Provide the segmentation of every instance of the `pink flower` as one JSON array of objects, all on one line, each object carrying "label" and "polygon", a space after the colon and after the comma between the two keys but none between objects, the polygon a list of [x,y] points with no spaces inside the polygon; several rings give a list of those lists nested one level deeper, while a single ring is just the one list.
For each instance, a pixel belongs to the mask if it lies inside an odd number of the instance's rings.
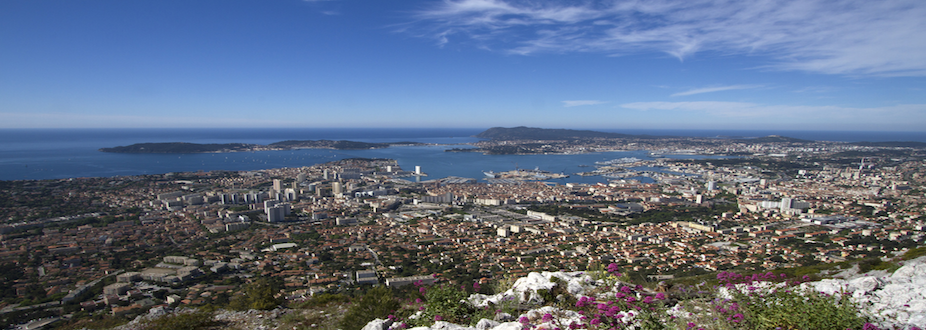
[{"label": "pink flower", "polygon": [[520,316],[519,322],[525,325],[529,323],[530,322],[528,318],[526,316],[522,316],[521,318]]},{"label": "pink flower", "polygon": [[547,313],[543,315],[542,320],[544,322],[549,322],[553,320],[553,318],[552,314],[548,313]]},{"label": "pink flower", "polygon": [[665,294],[663,293],[657,293],[655,297],[658,300],[665,300],[666,298]]},{"label": "pink flower", "polygon": [[607,271],[615,276],[620,276],[620,274],[618,272],[619,268],[617,264],[616,263],[612,263],[607,267]]},{"label": "pink flower", "polygon": [[880,330],[880,328],[879,328],[873,324],[869,323],[865,323],[863,326],[863,330]]},{"label": "pink flower", "polygon": [[743,321],[744,317],[745,316],[741,313],[737,313],[732,316],[732,321],[736,323]]},{"label": "pink flower", "polygon": [[434,318],[435,321],[442,321],[443,319],[444,318],[440,315],[435,315]]}]

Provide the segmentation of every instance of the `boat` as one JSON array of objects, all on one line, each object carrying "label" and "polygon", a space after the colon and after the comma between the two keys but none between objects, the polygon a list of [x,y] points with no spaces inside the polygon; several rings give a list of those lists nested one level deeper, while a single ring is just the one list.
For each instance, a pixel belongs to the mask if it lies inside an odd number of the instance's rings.
[{"label": "boat", "polygon": [[498,176],[498,174],[493,171],[483,171],[484,175],[489,178],[497,178]]}]

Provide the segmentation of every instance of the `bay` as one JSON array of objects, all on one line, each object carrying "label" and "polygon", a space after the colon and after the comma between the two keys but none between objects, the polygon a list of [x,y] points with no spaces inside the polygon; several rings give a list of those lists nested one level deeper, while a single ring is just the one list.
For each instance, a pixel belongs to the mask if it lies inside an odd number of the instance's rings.
[{"label": "bay", "polygon": [[[591,165],[596,161],[627,157],[651,159],[646,151],[609,152],[572,155],[485,155],[478,153],[443,152],[480,139],[472,137],[485,129],[479,128],[326,128],[224,129],[0,129],[0,180],[31,180],[82,177],[106,177],[132,175],[221,170],[241,171],[288,167],[301,167],[352,157],[396,159],[405,170],[412,170],[419,165],[427,175],[423,180],[452,176],[483,179],[483,171],[499,172],[517,169],[535,169],[570,174],[569,178],[553,181],[591,183],[608,181],[601,177],[581,177],[572,174],[594,169],[578,165]],[[414,146],[367,150],[336,150],[314,149],[207,154],[120,154],[99,152],[98,148],[120,146],[143,142],[246,143],[266,144],[290,140],[348,140],[368,142],[390,142],[407,141],[446,144],[438,146]],[[781,135],[839,141],[834,138],[880,141],[906,139],[926,142],[926,135],[915,132],[838,132],[828,135],[824,132],[793,132],[789,135],[777,132]],[[634,134],[708,136],[763,136],[776,133],[761,131],[724,131],[610,130]],[[684,158],[699,158],[703,156],[684,156]]]}]

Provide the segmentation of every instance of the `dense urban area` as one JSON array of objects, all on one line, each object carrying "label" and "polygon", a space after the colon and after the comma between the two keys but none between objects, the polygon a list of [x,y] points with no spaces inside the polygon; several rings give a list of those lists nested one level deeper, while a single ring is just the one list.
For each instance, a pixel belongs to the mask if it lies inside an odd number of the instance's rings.
[{"label": "dense urban area", "polygon": [[[614,150],[649,150],[654,160],[623,159],[587,165],[588,172],[567,175],[603,175],[599,184],[560,183],[534,171],[518,169],[484,178],[428,178],[389,159],[348,159],[305,167],[236,172],[222,171],[58,180],[0,181],[0,272],[0,327],[22,325],[74,328],[121,324],[158,306],[194,306],[231,309],[266,309],[309,301],[314,295],[341,293],[349,297],[372,287],[399,287],[442,280],[489,294],[493,283],[537,271],[596,269],[614,263],[636,282],[680,282],[721,271],[756,272],[814,267],[855,261],[877,268],[883,259],[924,245],[926,194],[926,149],[915,143],[846,143],[809,141],[778,137],[747,139],[600,137],[523,139],[507,137],[476,143],[478,153],[579,153]],[[692,159],[662,158],[670,154],[724,155],[728,158]],[[254,290],[266,289],[271,299],[260,301]],[[632,178],[651,177],[650,184]]]}]

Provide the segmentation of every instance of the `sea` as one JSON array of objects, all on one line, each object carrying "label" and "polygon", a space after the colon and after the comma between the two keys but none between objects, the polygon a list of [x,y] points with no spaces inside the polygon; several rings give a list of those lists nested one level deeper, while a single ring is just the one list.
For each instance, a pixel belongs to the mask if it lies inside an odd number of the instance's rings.
[{"label": "sea", "polygon": [[[629,157],[652,159],[647,151],[621,151],[566,155],[487,155],[465,152],[444,152],[451,148],[465,148],[467,143],[479,141],[475,136],[486,128],[208,128],[204,129],[178,128],[174,129],[0,129],[0,180],[36,180],[87,177],[106,177],[220,170],[244,171],[290,167],[301,167],[348,158],[394,158],[403,169],[412,170],[418,165],[427,176],[416,179],[424,181],[452,176],[484,180],[483,171],[501,172],[517,169],[538,169],[555,173],[571,174],[568,178],[551,181],[556,182],[590,183],[607,182],[605,178],[594,176],[578,176],[572,174],[591,170],[594,162]],[[299,150],[193,154],[123,154],[99,152],[100,148],[120,146],[149,142],[230,143],[268,144],[286,140],[316,140],[320,139],[377,142],[413,141],[441,145],[392,147],[383,149],[352,150],[304,149]],[[692,130],[594,129],[598,131],[661,136],[682,136],[727,138],[778,135],[811,140],[852,142],[863,141],[911,141],[926,142],[926,132],[776,131],[722,130]],[[705,158],[709,156],[685,155],[672,155],[679,158]],[[638,177],[642,182],[652,182],[648,177]]]}]

